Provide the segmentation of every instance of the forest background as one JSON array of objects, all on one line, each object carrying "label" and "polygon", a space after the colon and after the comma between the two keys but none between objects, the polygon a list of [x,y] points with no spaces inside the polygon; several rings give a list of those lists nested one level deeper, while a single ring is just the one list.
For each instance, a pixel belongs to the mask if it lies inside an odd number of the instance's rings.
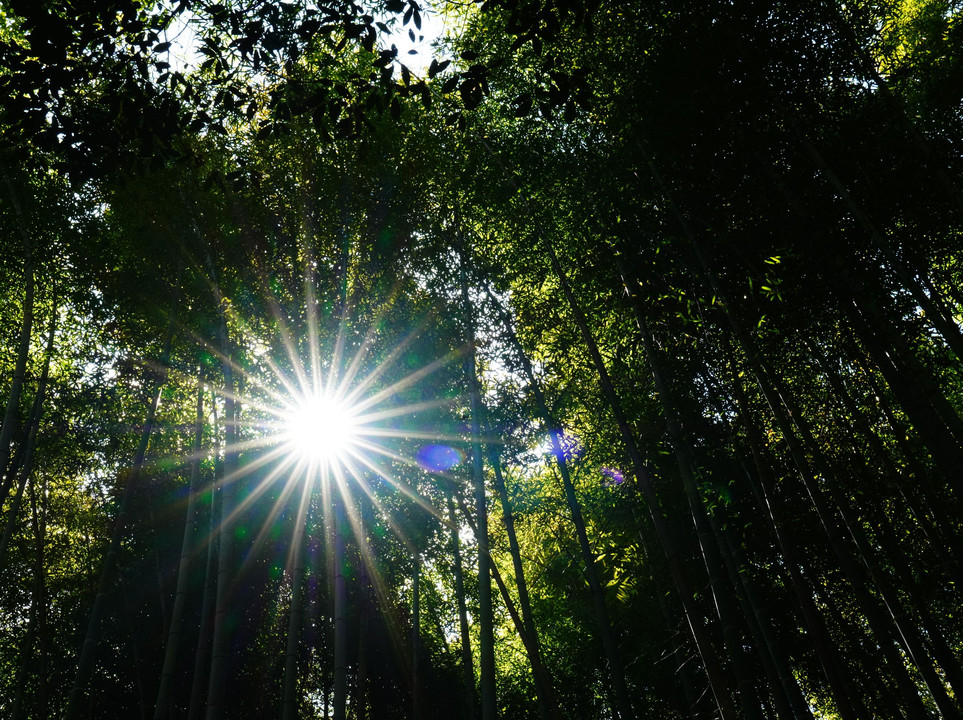
[{"label": "forest background", "polygon": [[[0,413],[0,715],[11,718],[523,718],[961,718],[963,631],[963,404],[960,233],[963,228],[963,21],[956,0],[662,0],[493,0],[424,6],[416,0],[318,4],[297,1],[3,0],[0,4]],[[292,418],[320,397],[343,414],[318,419],[304,444]],[[431,58],[420,35],[430,13],[449,20]],[[396,49],[400,35],[422,46],[415,56]]]}]

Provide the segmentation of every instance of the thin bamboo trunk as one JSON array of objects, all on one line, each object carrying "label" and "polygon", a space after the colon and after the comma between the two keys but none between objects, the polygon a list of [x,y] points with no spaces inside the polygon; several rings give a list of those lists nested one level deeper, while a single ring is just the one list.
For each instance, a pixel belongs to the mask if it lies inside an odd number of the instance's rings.
[{"label": "thin bamboo trunk", "polygon": [[[694,605],[685,572],[666,525],[657,496],[594,339],[560,265],[552,243],[546,238],[540,238],[548,253],[553,271],[557,277],[584,341],[588,347],[605,395],[612,410],[632,461],[634,474],[648,506],[651,518],[666,554],[671,574],[680,596],[688,623],[704,666],[715,701],[723,720],[735,719],[736,713],[724,675],[711,647],[707,633],[701,624],[701,617]],[[624,682],[624,676],[601,593],[593,590],[594,604],[616,698],[614,714],[628,720],[634,716]],[[675,206],[668,188],[640,138],[637,142],[648,168],[659,186],[664,189],[672,207],[688,233],[687,221]],[[558,431],[550,425],[550,435],[555,455],[564,479],[567,475]],[[571,509],[579,507],[573,492],[565,492]],[[589,552],[586,562],[586,573],[592,575],[594,563]],[[480,138],[481,143],[492,157],[497,158],[485,138]],[[579,541],[584,556],[587,546],[583,528]],[[503,167],[507,177],[516,190],[520,190],[511,173]],[[536,214],[529,207],[529,213],[534,221]]]},{"label": "thin bamboo trunk", "polygon": [[299,700],[297,691],[298,681],[298,662],[301,630],[303,625],[303,597],[305,566],[303,547],[305,539],[301,531],[306,527],[310,499],[307,495],[311,487],[311,483],[305,483],[305,495],[299,505],[291,540],[292,546],[291,552],[292,556],[291,563],[292,571],[290,608],[285,656],[285,668],[283,682],[281,720],[296,720],[299,716]]},{"label": "thin bamboo trunk", "polygon": [[3,177],[8,189],[17,219],[17,224],[24,247],[24,264],[25,284],[23,300],[23,316],[13,376],[0,430],[0,497],[0,508],[5,504],[14,476],[6,471],[24,382],[29,352],[34,310],[34,296],[35,290],[33,245],[26,227],[26,219],[9,175],[4,172]]},{"label": "thin bamboo trunk", "polygon": [[808,449],[816,468],[825,480],[824,484],[856,547],[860,558],[867,570],[870,578],[878,589],[884,604],[901,638],[904,649],[920,672],[929,691],[944,717],[956,720],[963,720],[963,715],[955,703],[948,695],[942,679],[933,667],[918,628],[906,611],[898,594],[877,559],[876,554],[867,539],[861,523],[853,514],[848,501],[840,491],[832,470],[816,442],[808,422],[790,394],[782,387],[777,379],[771,378],[776,390],[799,431],[804,447]]},{"label": "thin bamboo trunk", "polygon": [[767,666],[767,671],[770,675],[774,696],[778,698],[780,688],[789,706],[788,716],[806,720],[812,720],[813,714],[789,665],[790,659],[783,643],[776,638],[774,631],[770,613],[761,600],[746,570],[747,564],[738,545],[734,542],[730,534],[720,527],[718,522],[710,516],[715,533],[727,546],[724,558],[733,583],[740,590],[739,597],[751,626],[751,631],[759,649],[762,660]]},{"label": "thin bamboo trunk", "polygon": [[40,491],[42,504],[39,510],[36,495],[36,480],[32,481],[31,500],[35,542],[35,571],[37,586],[39,590],[37,624],[38,649],[37,654],[38,667],[37,678],[37,720],[47,720],[49,700],[49,640],[47,631],[48,608],[46,574],[46,556],[45,545],[49,510],[47,477],[45,475]]},{"label": "thin bamboo trunk", "polygon": [[[140,481],[160,399],[161,390],[166,376],[155,381],[149,405],[133,462],[127,477],[107,552],[104,558],[98,589],[88,623],[86,634],[81,649],[74,681],[69,694],[67,710],[65,716],[66,720],[78,720],[87,685],[96,659],[96,650],[109,591],[113,581],[119,558],[121,546],[128,529],[129,515],[134,496],[139,489]],[[174,332],[175,307],[180,297],[180,280],[182,260],[178,262],[177,281],[172,289],[171,306],[160,361],[160,367],[167,369]]]},{"label": "thin bamboo trunk", "polygon": [[[21,720],[24,715],[24,698],[27,686],[28,669],[36,658],[38,666],[35,673],[38,686],[36,719],[45,720],[47,716],[46,637],[46,569],[44,548],[46,532],[46,506],[44,508],[42,521],[38,511],[37,494],[35,480],[31,475],[29,483],[29,489],[31,512],[31,523],[34,539],[34,578],[26,637],[20,646],[15,687],[15,694],[10,712],[10,720]],[[35,654],[36,644],[40,645],[39,652]]]},{"label": "thin bamboo trunk", "polygon": [[52,314],[47,337],[43,368],[29,418],[27,436],[23,444],[22,464],[18,462],[15,471],[19,476],[17,487],[8,515],[3,535],[0,539],[0,569],[6,568],[6,557],[12,535],[17,523],[24,490],[32,470],[38,432],[42,417],[52,355],[53,351],[57,312],[55,307]]},{"label": "thin bamboo trunk", "polygon": [[497,449],[489,445],[489,456],[502,509],[502,516],[509,542],[523,625],[528,637],[526,648],[531,648],[528,653],[533,672],[540,715],[545,720],[557,720],[561,717],[550,676],[544,664],[536,625],[534,619],[519,545],[515,529],[515,520],[504,479]]},{"label": "thin bamboo trunk", "polygon": [[[194,659],[188,715],[188,720],[200,720],[204,711],[203,695],[208,668],[209,653],[212,636],[212,619],[214,615],[216,562],[217,555],[216,532],[217,507],[215,489],[216,480],[212,480],[206,492],[208,509],[208,525],[206,537],[206,556],[204,582],[201,604],[201,613]],[[218,433],[214,431],[213,438],[214,477],[221,475],[223,470],[219,467],[220,449]],[[215,429],[218,425],[217,408],[216,403],[212,403],[212,411]]]},{"label": "thin bamboo trunk", "polygon": [[[738,617],[732,602],[737,589],[725,578],[722,558],[700,493],[696,483],[697,464],[692,449],[685,437],[677,410],[673,393],[665,376],[652,334],[640,310],[621,257],[616,253],[614,257],[626,293],[631,302],[642,339],[645,354],[655,385],[673,450],[675,454],[704,566],[708,576],[717,618],[721,625],[725,644],[732,663],[744,716],[748,718],[760,718],[759,702],[743,650],[744,643],[738,628]],[[773,690],[777,695],[774,699],[782,717],[790,717],[788,700],[777,685]],[[764,648],[756,646],[757,653],[765,652]]]},{"label": "thin bamboo trunk", "polygon": [[496,697],[493,619],[489,549],[487,500],[482,455],[480,424],[481,402],[476,366],[474,321],[468,291],[465,251],[462,247],[460,280],[462,300],[467,329],[468,352],[465,364],[465,370],[469,385],[471,413],[471,446],[477,532],[479,601],[479,655],[481,698],[481,720],[494,720],[497,716]]},{"label": "thin bamboo trunk", "polygon": [[[718,617],[727,631],[726,644],[735,662],[741,655],[741,641],[732,628],[736,612],[727,599],[731,591],[739,601],[755,643],[756,651],[769,679],[774,704],[780,717],[793,717],[811,720],[812,715],[793,676],[789,672],[782,653],[775,648],[768,617],[764,617],[750,580],[737,569],[743,566],[733,558],[731,541],[715,519],[707,512],[697,487],[695,475],[698,465],[694,451],[683,429],[675,397],[665,372],[651,331],[644,317],[621,255],[614,253],[614,259],[622,280],[624,291],[631,304],[643,342],[643,347],[663,411],[670,440],[675,453],[716,602]],[[737,667],[737,674],[741,676],[740,691],[746,717],[758,716],[758,700],[754,687],[743,688],[748,679],[748,669]],[[729,582],[725,584],[716,563],[722,563]]]},{"label": "thin bamboo trunk", "polygon": [[890,326],[888,321],[862,289],[858,281],[840,268],[841,280],[833,289],[840,297],[842,308],[850,320],[857,336],[869,352],[884,378],[920,435],[949,484],[958,494],[963,492],[959,471],[963,457],[963,422],[939,389],[931,375],[912,354]]},{"label": "thin bamboo trunk", "polygon": [[[507,313],[488,289],[489,297],[500,312],[506,331],[526,374],[544,425],[548,432],[556,465],[563,483],[563,492],[576,529],[577,538],[593,603],[598,632],[609,664],[609,672],[613,685],[624,685],[624,678],[617,680],[622,677],[621,662],[619,658],[592,551],[588,539],[580,504],[577,497],[566,460],[559,426],[550,413],[547,403],[530,362],[512,328]],[[620,703],[620,696],[628,704],[627,691],[623,693],[615,692],[615,700]],[[622,712],[632,712],[624,707]]]},{"label": "thin bamboo trunk", "polygon": [[377,575],[373,567],[369,576],[369,564],[373,565],[374,560],[371,554],[370,546],[367,542],[367,529],[373,523],[370,517],[371,507],[370,499],[366,493],[359,493],[359,526],[356,532],[356,537],[359,541],[359,581],[358,585],[360,598],[358,612],[358,635],[357,654],[358,660],[356,690],[354,707],[357,720],[368,720],[369,708],[369,691],[368,634],[371,596],[372,590],[370,577]]},{"label": "thin bamboo trunk", "polygon": [[[787,412],[783,405],[786,399],[785,392],[761,363],[737,320],[728,309],[725,298],[706,265],[705,268],[714,291],[721,298],[734,333],[747,356],[761,390],[787,443],[805,489],[831,542],[835,554],[843,570],[878,641],[887,664],[896,680],[911,717],[927,717],[917,691],[892,643],[892,632],[865,583],[863,576],[851,555],[851,551],[836,520],[836,514],[825,501],[822,490],[811,470],[803,446],[797,438],[790,419],[793,415],[792,411]],[[833,482],[830,474],[824,473],[828,482]]]},{"label": "thin bamboo trunk", "polygon": [[163,665],[154,712],[154,720],[162,720],[172,712],[171,691],[182,632],[183,619],[187,601],[187,588],[191,560],[194,549],[194,528],[196,521],[196,509],[199,486],[201,456],[202,452],[204,419],[203,414],[203,386],[200,370],[198,376],[194,431],[188,499],[177,577],[174,601]]},{"label": "thin bamboo trunk", "polygon": [[[883,513],[878,512],[873,514],[880,531],[876,534],[886,558],[892,565],[897,585],[908,598],[909,606],[919,615],[921,627],[918,640],[921,651],[929,647],[929,653],[935,660],[956,698],[963,694],[963,671],[946,637],[947,630],[939,624],[930,609],[930,600],[922,594],[920,586],[913,574],[901,548],[896,543],[896,529]],[[894,591],[890,589],[891,599]]]},{"label": "thin bamboo trunk", "polygon": [[[879,384],[865,357],[851,349],[849,359],[861,372],[887,424],[911,475],[916,481],[916,488],[933,518],[934,522],[945,542],[949,543],[956,534],[950,515],[958,513],[959,501],[955,498],[948,497],[947,493],[935,487],[931,472],[924,464],[910,441],[913,431],[898,418],[888,395]],[[954,559],[955,564],[959,565],[959,559]]]},{"label": "thin bamboo trunk", "polygon": [[194,231],[204,250],[217,316],[217,333],[223,378],[224,420],[224,458],[223,473],[216,490],[220,503],[220,515],[218,537],[218,556],[213,634],[206,714],[206,720],[221,720],[225,715],[230,660],[231,586],[234,578],[233,553],[235,483],[238,478],[237,435],[237,414],[232,346],[229,337],[226,313],[226,299],[222,296],[215,267],[199,227],[195,223]]},{"label": "thin bamboo trunk", "polygon": [[848,678],[843,662],[830,639],[822,618],[813,601],[813,594],[799,571],[801,553],[776,517],[771,489],[773,485],[758,437],[758,433],[746,408],[746,403],[738,378],[734,383],[736,399],[745,428],[746,435],[757,472],[755,477],[747,471],[759,504],[774,531],[779,549],[789,573],[792,586],[807,632],[829,685],[842,720],[859,720],[870,715]]},{"label": "thin bamboo trunk", "polygon": [[817,167],[838,196],[842,198],[847,207],[867,236],[882,254],[892,271],[924,311],[924,316],[940,334],[948,346],[958,358],[963,358],[963,336],[958,325],[952,318],[952,314],[938,298],[928,295],[919,280],[904,266],[903,261],[896,253],[887,237],[874,224],[856,201],[828,161],[798,128],[794,128],[803,145]]},{"label": "thin bamboo trunk", "polygon": [[345,563],[346,559],[344,539],[346,520],[344,504],[346,500],[339,488],[335,488],[332,493],[334,504],[334,536],[333,540],[334,550],[333,558],[334,562],[334,656],[333,679],[333,720],[346,720],[347,681],[347,645],[348,639],[347,616],[347,596],[345,572]]},{"label": "thin bamboo trunk", "polygon": [[[830,583],[814,579],[808,582],[813,596],[819,603],[825,615],[832,621],[837,633],[848,635],[853,645],[850,654],[852,660],[849,670],[851,684],[864,688],[863,694],[868,713],[860,717],[904,719],[914,716],[915,709],[909,712],[903,699],[903,689],[889,677],[879,671],[879,644],[871,629],[864,632],[852,627],[852,619],[847,607],[846,616],[837,597]],[[872,688],[876,692],[871,694],[864,689]],[[933,717],[928,709],[926,717]],[[892,645],[894,641],[891,636],[888,641]]]},{"label": "thin bamboo trunk", "polygon": [[412,665],[411,677],[412,681],[412,698],[411,716],[412,720],[421,720],[421,711],[420,686],[421,681],[420,672],[420,656],[421,648],[420,627],[421,623],[420,618],[420,558],[416,552],[413,558],[412,587],[412,616],[411,639]]},{"label": "thin bamboo trunk", "polygon": [[447,494],[447,507],[451,539],[456,602],[458,611],[460,644],[463,678],[465,688],[466,710],[465,716],[467,720],[474,720],[476,716],[476,699],[472,651],[470,644],[470,638],[460,545],[454,505],[451,494]]},{"label": "thin bamboo trunk", "polygon": [[[512,622],[516,632],[521,640],[527,654],[530,659],[535,656],[535,647],[523,619],[493,558],[489,555],[492,577],[495,582]],[[469,509],[464,503],[460,503],[460,507],[463,517],[477,539],[477,526]],[[543,668],[533,666],[533,675],[539,672],[545,672]]]},{"label": "thin bamboo trunk", "polygon": [[[854,457],[861,457],[861,448],[855,444],[860,441],[870,444],[871,455],[880,461],[935,554],[953,576],[957,587],[963,587],[963,575],[960,563],[961,553],[956,551],[959,541],[950,523],[938,514],[934,514],[933,522],[927,515],[927,510],[931,511],[940,504],[933,502],[925,473],[915,477],[907,477],[897,468],[876,432],[870,428],[868,420],[857,406],[838,371],[822,353],[815,342],[807,339],[806,344],[810,354],[815,357],[837,398],[842,401],[847,413]],[[922,469],[910,467],[913,474]]]},{"label": "thin bamboo trunk", "polygon": [[[614,415],[632,464],[634,474],[648,506],[651,518],[668,560],[671,575],[681,598],[687,619],[706,671],[717,706],[724,720],[737,717],[724,673],[716,657],[707,633],[701,622],[701,615],[695,606],[687,575],[662,512],[661,505],[628,421],[591,330],[561,266],[551,241],[543,238],[543,243],[556,276],[596,370],[605,397]],[[615,652],[614,640],[609,632],[606,650],[609,657],[617,698],[626,704],[625,710],[630,712],[620,663]],[[580,544],[587,548],[583,527],[580,533]],[[561,453],[557,438],[553,441],[557,446],[556,452]],[[602,618],[605,614],[603,605],[598,616]],[[603,632],[603,642],[607,636]]]}]

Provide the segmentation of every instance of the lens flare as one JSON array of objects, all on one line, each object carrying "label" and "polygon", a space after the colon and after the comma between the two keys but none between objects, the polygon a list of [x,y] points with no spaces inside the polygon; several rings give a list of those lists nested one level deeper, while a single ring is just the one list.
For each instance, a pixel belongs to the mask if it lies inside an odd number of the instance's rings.
[{"label": "lens flare", "polygon": [[448,471],[463,461],[464,457],[460,450],[447,445],[433,444],[424,446],[417,451],[416,460],[419,466],[426,471],[439,473]]}]

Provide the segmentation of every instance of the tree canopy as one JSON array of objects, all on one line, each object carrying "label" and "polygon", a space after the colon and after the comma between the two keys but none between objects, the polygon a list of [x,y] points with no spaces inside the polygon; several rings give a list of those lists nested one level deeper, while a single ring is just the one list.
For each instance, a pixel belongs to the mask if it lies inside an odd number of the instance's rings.
[{"label": "tree canopy", "polygon": [[196,0],[0,0],[0,555],[0,713],[9,718],[515,719],[963,719],[963,258],[963,6],[952,0],[619,3],[608,0],[489,0],[485,2]]}]

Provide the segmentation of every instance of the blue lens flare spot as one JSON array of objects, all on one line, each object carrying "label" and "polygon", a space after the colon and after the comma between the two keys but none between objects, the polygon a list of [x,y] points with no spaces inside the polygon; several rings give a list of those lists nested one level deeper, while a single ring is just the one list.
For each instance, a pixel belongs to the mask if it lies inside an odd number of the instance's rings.
[{"label": "blue lens flare spot", "polygon": [[446,445],[428,445],[421,448],[416,455],[416,460],[419,466],[423,469],[430,472],[443,472],[448,470],[457,465],[464,460],[464,455],[460,450]]},{"label": "blue lens flare spot", "polygon": [[612,468],[602,468],[601,473],[604,478],[602,485],[605,487],[615,487],[622,484],[625,478],[619,470]]}]

